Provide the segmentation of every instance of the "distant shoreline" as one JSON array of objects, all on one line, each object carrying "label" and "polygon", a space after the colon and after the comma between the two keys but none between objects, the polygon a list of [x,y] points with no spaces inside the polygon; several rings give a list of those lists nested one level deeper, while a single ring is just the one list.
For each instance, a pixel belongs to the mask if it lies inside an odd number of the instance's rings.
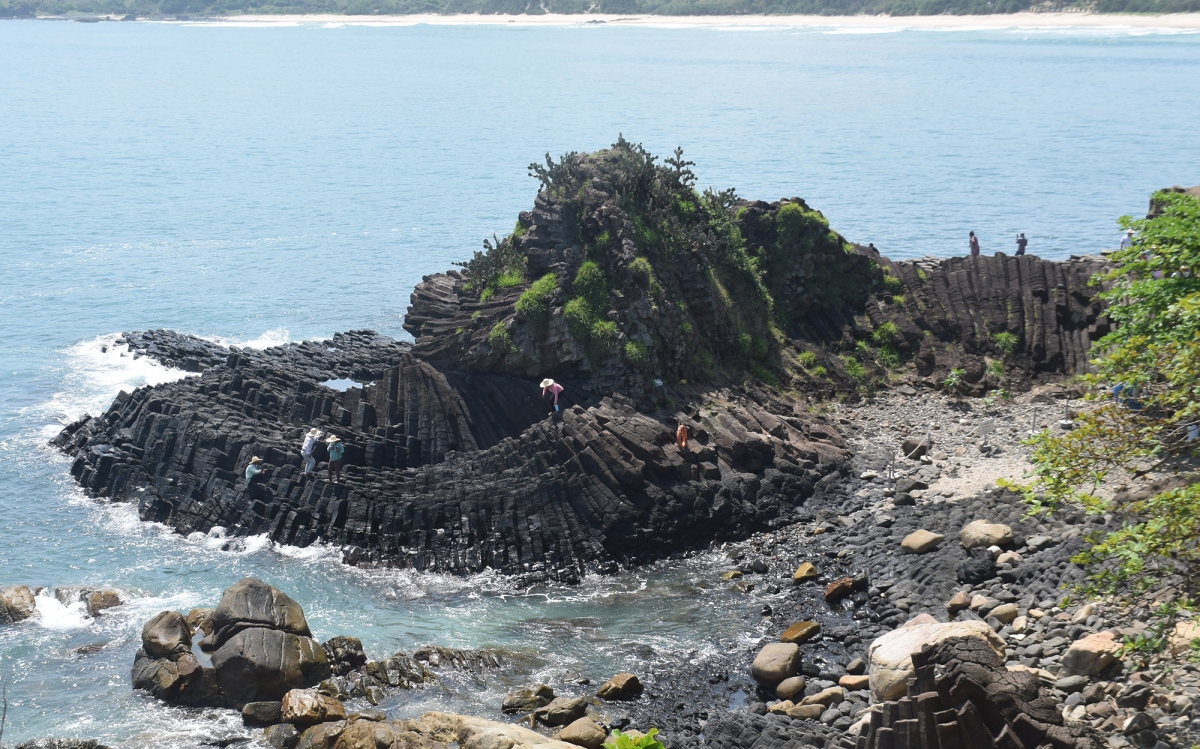
[{"label": "distant shoreline", "polygon": [[1092,28],[1182,29],[1200,29],[1200,13],[1160,14],[1107,14],[1076,12],[1021,12],[1012,14],[968,15],[887,16],[744,15],[704,16],[565,14],[525,15],[438,14],[357,16],[328,14],[262,15],[193,18],[183,22],[248,25],[327,24],[385,26],[438,25],[510,25],[535,26],[612,25],[669,28],[688,27],[837,27],[909,29]]}]

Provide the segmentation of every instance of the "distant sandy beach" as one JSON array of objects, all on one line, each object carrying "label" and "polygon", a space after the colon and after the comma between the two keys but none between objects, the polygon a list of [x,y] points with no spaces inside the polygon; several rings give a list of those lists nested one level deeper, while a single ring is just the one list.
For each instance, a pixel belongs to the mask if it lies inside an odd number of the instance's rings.
[{"label": "distant sandy beach", "polygon": [[527,26],[606,25],[673,27],[840,27],[911,29],[1076,28],[1181,29],[1200,30],[1200,13],[1148,15],[1075,13],[1024,13],[981,15],[890,16],[820,16],[750,15],[728,16],[586,15],[442,15],[356,16],[315,14],[295,15],[250,15],[227,17],[219,21],[226,23],[251,25],[308,24],[385,25],[404,26],[421,24],[438,25],[523,25]]}]

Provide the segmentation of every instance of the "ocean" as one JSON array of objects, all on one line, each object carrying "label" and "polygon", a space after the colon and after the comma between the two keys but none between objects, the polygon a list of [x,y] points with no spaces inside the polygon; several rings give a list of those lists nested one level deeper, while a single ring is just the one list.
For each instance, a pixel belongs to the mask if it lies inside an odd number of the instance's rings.
[{"label": "ocean", "polygon": [[[495,717],[505,691],[537,680],[563,685],[684,656],[701,669],[705,658],[758,640],[764,624],[746,599],[717,580],[729,563],[721,551],[573,586],[520,589],[493,575],[468,579],[343,568],[334,549],[278,547],[261,538],[228,540],[219,533],[182,538],[138,520],[132,508],[88,500],[70,482],[67,462],[45,444],[66,422],[103,411],[116,392],[183,376],[111,345],[121,331],[163,327],[257,348],[365,327],[403,338],[402,319],[413,284],[506,233],[537,192],[526,165],[567,151],[601,149],[621,135],[665,156],[680,145],[705,187],[734,187],[747,198],[803,197],[847,237],[896,258],[964,253],[969,229],[980,235],[984,252],[1012,251],[1015,232],[1026,232],[1032,254],[1059,259],[1115,246],[1118,215],[1143,213],[1152,189],[1200,182],[1200,34],[1150,29],[655,28],[584,24],[562,26],[138,23],[0,22],[0,543],[0,585],[44,586],[35,620],[0,628],[0,681],[9,681],[6,743],[47,735],[92,737],[120,747],[186,747],[241,736],[240,721],[230,711],[169,709],[131,691],[128,677],[143,621],[160,610],[215,605],[223,588],[247,574],[269,581],[302,603],[316,636],[358,635],[373,658],[427,644],[505,649],[513,666],[504,673],[395,696],[384,706],[398,718],[436,707]],[[129,603],[94,619],[51,593],[74,585],[121,589]]]}]

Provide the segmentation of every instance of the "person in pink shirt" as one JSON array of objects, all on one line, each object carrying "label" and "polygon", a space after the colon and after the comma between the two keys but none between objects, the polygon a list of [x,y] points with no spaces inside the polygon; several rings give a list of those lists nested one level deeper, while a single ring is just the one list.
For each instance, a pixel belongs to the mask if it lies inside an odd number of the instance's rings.
[{"label": "person in pink shirt", "polygon": [[970,255],[975,256],[980,255],[980,243],[973,230],[969,232],[969,237]]},{"label": "person in pink shirt", "polygon": [[564,390],[563,386],[557,383],[553,379],[547,378],[540,383],[542,390],[542,397],[545,397],[547,392],[552,393],[555,412],[559,410],[559,406],[558,402],[559,394]]}]

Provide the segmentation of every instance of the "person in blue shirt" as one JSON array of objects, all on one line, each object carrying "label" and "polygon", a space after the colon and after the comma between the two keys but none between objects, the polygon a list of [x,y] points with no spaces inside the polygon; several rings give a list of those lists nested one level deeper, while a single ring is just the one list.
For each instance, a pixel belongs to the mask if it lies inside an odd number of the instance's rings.
[{"label": "person in blue shirt", "polygon": [[264,470],[259,466],[263,461],[263,459],[259,457],[252,457],[245,471],[245,477],[248,485],[253,479]]},{"label": "person in blue shirt", "polygon": [[326,441],[329,456],[328,469],[328,480],[332,483],[340,483],[342,461],[345,448],[340,439],[335,435],[330,435]]}]

